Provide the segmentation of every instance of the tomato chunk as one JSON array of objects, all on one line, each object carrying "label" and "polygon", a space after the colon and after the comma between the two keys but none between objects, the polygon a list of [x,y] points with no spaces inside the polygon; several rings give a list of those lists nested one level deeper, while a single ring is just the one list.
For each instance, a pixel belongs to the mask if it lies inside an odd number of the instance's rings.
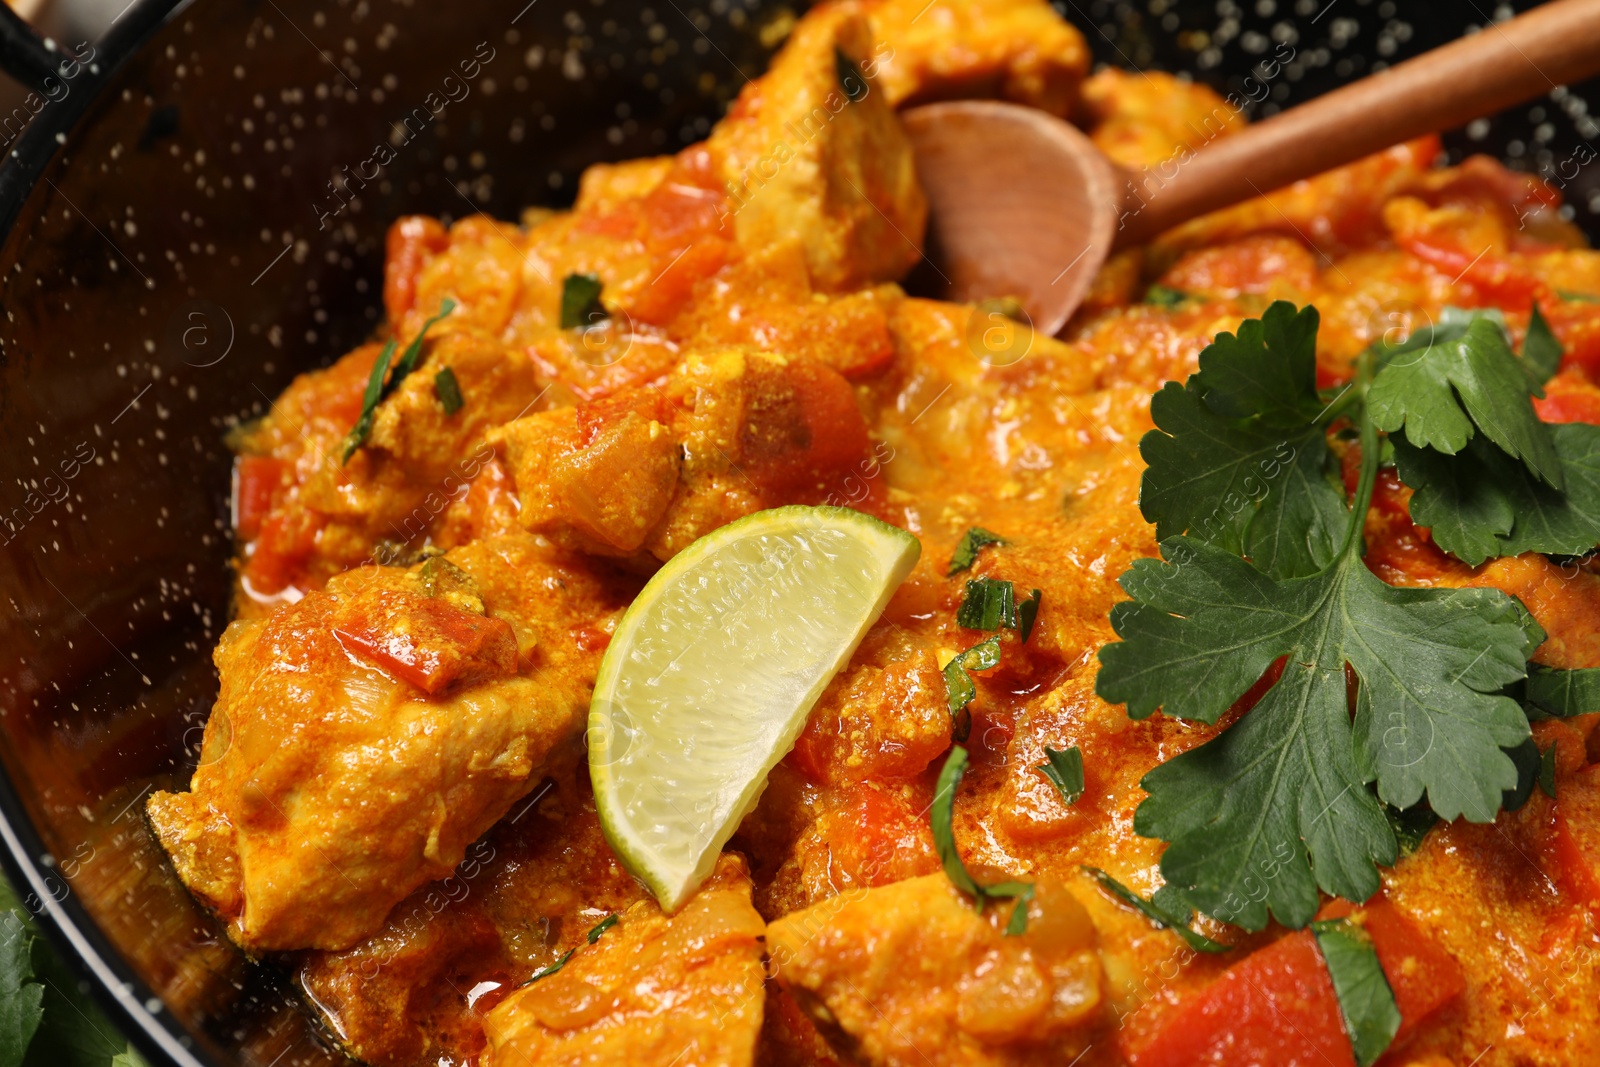
[{"label": "tomato chunk", "polygon": [[[1204,1065],[1270,1064],[1276,1067],[1309,1067],[1314,1064],[1353,1067],[1354,1058],[1332,982],[1313,933],[1303,930],[1291,934],[1239,961],[1208,988],[1180,1004],[1160,1022],[1154,1036],[1138,1047],[1125,1050],[1132,1067],[1200,1067]],[[1402,1021],[1391,1048],[1399,1046],[1463,991],[1465,980],[1459,964],[1394,906],[1380,899],[1358,909],[1339,901],[1324,910],[1323,917],[1352,917],[1366,929],[1393,991]]]},{"label": "tomato chunk", "polygon": [[1301,929],[1257,951],[1227,970],[1214,984],[1179,1005],[1144,1046],[1124,1050],[1132,1067],[1199,1067],[1203,1065],[1270,1064],[1274,1067],[1354,1067],[1355,1061],[1338,1006],[1336,994],[1312,932]]},{"label": "tomato chunk", "polygon": [[1579,902],[1595,905],[1600,904],[1600,765],[1591,765],[1560,779],[1555,804],[1555,830],[1552,847],[1557,879],[1564,891]]},{"label": "tomato chunk", "polygon": [[481,681],[510,675],[516,670],[517,642],[511,627],[500,619],[473,614],[441,599],[387,590],[371,598],[360,598],[335,621],[334,635],[349,652],[433,696],[456,683]]},{"label": "tomato chunk", "polygon": [[237,536],[245,540],[253,540],[260,534],[263,522],[271,509],[276,495],[283,485],[287,464],[275,458],[263,456],[241,456],[236,460],[234,481],[233,516]]}]

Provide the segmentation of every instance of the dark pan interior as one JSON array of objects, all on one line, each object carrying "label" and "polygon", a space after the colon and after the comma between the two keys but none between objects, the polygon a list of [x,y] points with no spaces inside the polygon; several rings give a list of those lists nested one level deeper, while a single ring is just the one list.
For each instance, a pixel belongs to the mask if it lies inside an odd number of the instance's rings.
[{"label": "dark pan interior", "polygon": [[[293,1065],[334,1062],[272,969],[245,965],[188,902],[152,844],[139,813],[145,792],[185,784],[217,684],[208,653],[228,617],[228,427],[262,413],[295,373],[328,362],[366,338],[379,320],[383,234],[394,215],[422,212],[456,218],[480,210],[511,221],[524,205],[566,202],[587,163],[670,151],[701,137],[748,75],[757,75],[794,10],[777,4],[668,0],[659,7],[602,0],[553,0],[436,4],[406,0],[198,0],[164,17],[170,0],[132,12],[63,99],[47,104],[0,174],[4,319],[0,323],[0,664],[0,807],[9,819],[3,856],[45,925],[59,936],[154,1061]],[[1195,4],[1068,1],[1058,6],[1084,30],[1104,63],[1188,71],[1264,114],[1455,36],[1490,13],[1468,4],[1284,0]],[[1562,184],[1582,226],[1600,234],[1600,181],[1585,96],[1590,84],[1452,134],[1452,154],[1484,150]],[[120,67],[121,51],[149,37]]]}]

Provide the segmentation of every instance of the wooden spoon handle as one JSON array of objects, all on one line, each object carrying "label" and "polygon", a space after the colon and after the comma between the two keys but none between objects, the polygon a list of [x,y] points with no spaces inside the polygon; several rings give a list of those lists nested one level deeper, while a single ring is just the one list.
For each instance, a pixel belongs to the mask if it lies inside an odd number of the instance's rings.
[{"label": "wooden spoon handle", "polygon": [[1458,126],[1600,72],[1600,0],[1554,0],[1504,23],[1497,24],[1217,140],[1188,156],[1181,155],[1133,176],[1116,241],[1118,247],[1142,243],[1174,225],[1358,159],[1407,139]]}]

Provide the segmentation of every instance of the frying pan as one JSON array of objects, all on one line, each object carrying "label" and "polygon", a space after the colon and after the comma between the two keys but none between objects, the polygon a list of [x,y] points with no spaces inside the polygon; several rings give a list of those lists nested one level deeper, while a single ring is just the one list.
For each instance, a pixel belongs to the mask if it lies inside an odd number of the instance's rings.
[{"label": "frying pan", "polygon": [[[140,801],[152,789],[186,784],[217,683],[209,655],[228,612],[230,426],[262,414],[295,373],[327,363],[365,339],[379,322],[384,228],[398,214],[517,216],[523,206],[569,202],[584,165],[672,151],[701,137],[746,79],[759,73],[797,10],[754,0],[496,0],[450,5],[404,0],[137,0],[93,47],[42,41],[0,4],[0,67],[34,91],[24,116],[0,116],[0,303],[0,860],[41,925],[152,1064],[295,1066],[344,1062],[322,1042],[279,969],[243,962],[183,894],[143,827]],[[1065,0],[1062,11],[1083,29],[1102,63],[1190,72],[1260,116],[1524,6],[1354,0],[1259,0],[1196,5]],[[1562,186],[1577,224],[1600,235],[1600,174],[1584,85],[1449,136],[1452,157],[1487,151]]]}]

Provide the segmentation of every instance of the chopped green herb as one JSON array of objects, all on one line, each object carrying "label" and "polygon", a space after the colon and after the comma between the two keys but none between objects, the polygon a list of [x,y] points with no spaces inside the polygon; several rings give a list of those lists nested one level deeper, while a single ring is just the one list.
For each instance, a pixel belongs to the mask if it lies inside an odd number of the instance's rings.
[{"label": "chopped green herb", "polygon": [[1556,799],[1556,766],[1555,761],[1558,746],[1552,743],[1548,748],[1542,751],[1540,759],[1540,767],[1538,777],[1538,787],[1551,799]]},{"label": "chopped green herb", "polygon": [[[1271,918],[1297,928],[1314,918],[1320,890],[1360,902],[1379,889],[1376,865],[1395,863],[1399,847],[1383,806],[1409,808],[1424,800],[1444,820],[1491,821],[1519,774],[1510,754],[1530,733],[1521,705],[1505,691],[1521,682],[1544,633],[1515,599],[1497,590],[1395,588],[1382,582],[1362,563],[1362,531],[1378,472],[1380,423],[1457,451],[1479,435],[1544,468],[1555,453],[1528,400],[1533,390],[1494,315],[1447,316],[1428,342],[1363,353],[1352,387],[1318,408],[1311,384],[1317,316],[1280,302],[1211,346],[1185,389],[1170,384],[1151,403],[1158,426],[1140,445],[1150,465],[1146,480],[1181,498],[1184,478],[1236,467],[1239,449],[1185,430],[1180,440],[1160,416],[1163,397],[1186,394],[1187,410],[1221,428],[1254,425],[1261,439],[1293,440],[1297,458],[1326,448],[1321,436],[1333,418],[1350,418],[1360,441],[1362,466],[1352,508],[1316,487],[1329,473],[1319,457],[1299,483],[1270,487],[1253,520],[1230,538],[1209,536],[1185,502],[1161,542],[1162,560],[1141,559],[1119,580],[1132,599],[1113,608],[1110,621],[1121,640],[1103,648],[1096,692],[1140,720],[1159,708],[1172,717],[1213,724],[1282,657],[1290,664],[1255,706],[1214,739],[1156,767],[1140,783],[1150,795],[1135,812],[1135,831],[1170,843],[1161,860],[1162,875],[1207,915],[1257,931]],[[1254,526],[1274,507],[1271,535],[1255,541]],[[1358,680],[1352,720],[1346,669]]]},{"label": "chopped green herb", "polygon": [[1524,340],[1522,355],[1524,366],[1538,384],[1542,385],[1559,370],[1564,353],[1561,345],[1552,332],[1536,301],[1532,307],[1529,325]]},{"label": "chopped green herb", "polygon": [[524,987],[556,973],[563,968],[576,952],[576,947],[566,951],[551,964],[532,975],[527,981],[522,984]]},{"label": "chopped green herb", "polygon": [[1070,806],[1083,795],[1085,788],[1082,753],[1079,747],[1073,746],[1065,750],[1055,750],[1046,745],[1044,749],[1047,761],[1035,767],[1057,788],[1064,802]]},{"label": "chopped green herb", "polygon": [[1008,881],[986,886],[979,884],[966,869],[957,849],[953,831],[953,810],[954,796],[968,764],[968,752],[959,745],[953,745],[940,773],[930,813],[930,823],[937,852],[946,875],[957,888],[973,898],[974,906],[980,911],[991,901],[1013,898],[1016,902],[1004,932],[1006,936],[1019,936],[1025,932],[1028,906],[1034,895],[1034,887],[1031,883]]},{"label": "chopped green herb", "polygon": [[1502,809],[1506,811],[1518,811],[1525,805],[1535,789],[1541,765],[1541,755],[1539,749],[1531,736],[1519,745],[1507,751],[1516,767],[1518,776],[1516,784],[1502,794]]},{"label": "chopped green herb", "polygon": [[357,421],[346,438],[342,462],[347,462],[365,442],[371,431],[377,407],[394,393],[419,362],[425,337],[431,327],[452,313],[457,305],[453,300],[446,298],[441,302],[440,311],[425,322],[398,360],[393,362],[393,374],[389,372],[397,344],[393,339],[387,343],[375,363],[364,392],[362,409]]},{"label": "chopped green herb", "polygon": [[453,415],[465,405],[458,382],[452,368],[444,367],[435,376],[435,395],[439,400],[447,416]]},{"label": "chopped green herb", "polygon": [[1557,294],[1563,301],[1582,303],[1600,303],[1600,295],[1595,295],[1568,290],[1558,289]]},{"label": "chopped green herb", "polygon": [[1176,308],[1191,298],[1191,294],[1172,288],[1160,285],[1152,285],[1146,291],[1144,303],[1168,309]]},{"label": "chopped green herb", "polygon": [[1401,1023],[1401,1016],[1391,987],[1381,965],[1370,937],[1359,925],[1346,919],[1313,922],[1312,929],[1336,993],[1344,1025],[1358,1067],[1370,1067],[1392,1043]]},{"label": "chopped green herb", "polygon": [[994,631],[1001,628],[1016,629],[1017,622],[1013,582],[988,578],[967,580],[965,595],[956,615],[957,625],[969,629]]},{"label": "chopped green herb", "polygon": [[597,943],[603,934],[618,922],[620,917],[620,913],[612,913],[602,920],[587,933],[587,940],[590,945]]},{"label": "chopped green herb", "polygon": [[1031,591],[1030,597],[1017,606],[1018,626],[1019,637],[1022,644],[1027,644],[1036,621],[1038,612],[1042,602],[1042,591],[1036,588]]},{"label": "chopped green herb", "polygon": [[384,382],[397,344],[391,339],[382,349],[372,369],[363,397],[362,409],[356,422],[346,438],[342,462],[347,462],[365,441],[371,430],[376,408],[383,393]]},{"label": "chopped green herb", "polygon": [[1438,822],[1438,816],[1425,804],[1419,804],[1404,810],[1385,805],[1384,813],[1395,835],[1401,854],[1408,855],[1416,851],[1427,834]]},{"label": "chopped green herb", "polygon": [[840,89],[848,101],[856,103],[868,96],[869,84],[858,64],[842,49],[835,46],[836,75]]},{"label": "chopped green herb", "polygon": [[[558,972],[570,961],[578,948],[575,947],[566,951],[551,964],[532,975],[522,986],[524,987]],[[618,921],[620,915],[613,913],[602,920],[587,932],[587,943],[591,945],[597,943],[601,936]]]},{"label": "chopped green herb", "polygon": [[979,527],[973,527],[966,532],[958,543],[953,552],[947,576],[953,576],[958,573],[970,569],[976,561],[979,550],[990,545],[1004,545],[1006,541],[998,535]]},{"label": "chopped green herb", "polygon": [[561,329],[585,328],[609,317],[609,313],[600,300],[603,286],[598,276],[591,273],[575,273],[566,276],[563,283],[559,321]]},{"label": "chopped green herb", "polygon": [[1182,915],[1173,904],[1182,899],[1181,894],[1165,893],[1166,886],[1151,900],[1146,900],[1099,868],[1084,865],[1083,870],[1095,879],[1104,890],[1131,906],[1141,913],[1159,929],[1170,929],[1196,951],[1214,953],[1230,951],[1233,946],[1222,944],[1192,929],[1190,925],[1192,909]]},{"label": "chopped green herb", "polygon": [[999,634],[990,637],[953,657],[943,670],[947,693],[947,702],[953,722],[953,738],[958,741],[964,741],[970,728],[970,714],[968,706],[976,696],[976,687],[968,671],[989,669],[999,664],[1001,656]]}]

